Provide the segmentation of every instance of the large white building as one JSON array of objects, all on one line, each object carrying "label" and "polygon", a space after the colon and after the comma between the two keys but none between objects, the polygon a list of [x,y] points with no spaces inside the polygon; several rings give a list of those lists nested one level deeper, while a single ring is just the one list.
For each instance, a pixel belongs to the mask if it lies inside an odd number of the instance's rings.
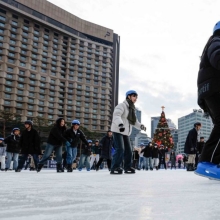
[{"label": "large white building", "polygon": [[194,108],[193,112],[180,118],[178,118],[178,141],[177,152],[180,153],[184,153],[184,147],[187,135],[188,135],[189,130],[190,130],[194,127],[194,123],[199,122],[202,124],[201,130],[199,131],[198,136],[198,141],[200,137],[204,137],[206,142],[209,137],[213,126],[211,118],[207,119],[203,117],[203,112],[200,108],[199,110],[195,109]]}]

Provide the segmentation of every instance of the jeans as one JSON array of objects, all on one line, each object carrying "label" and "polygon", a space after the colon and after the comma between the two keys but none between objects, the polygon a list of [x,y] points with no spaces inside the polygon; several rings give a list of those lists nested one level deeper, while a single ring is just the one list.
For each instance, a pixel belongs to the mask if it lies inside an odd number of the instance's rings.
[{"label": "jeans", "polygon": [[17,153],[15,153],[7,152],[7,158],[6,165],[6,169],[10,169],[10,166],[12,159],[13,156],[13,168],[14,170],[17,169],[18,163],[18,158],[19,154]]},{"label": "jeans", "polygon": [[57,164],[61,164],[62,162],[62,146],[58,146],[52,145],[48,143],[47,142],[47,147],[46,145],[45,151],[40,161],[39,160],[39,164],[45,164],[45,163],[49,158],[51,154],[53,151],[53,150],[55,151],[56,159]]},{"label": "jeans", "polygon": [[139,161],[138,168],[141,169],[145,166],[145,161],[144,157],[139,157]]},{"label": "jeans", "polygon": [[86,160],[86,169],[89,170],[90,170],[90,156],[83,154],[81,154],[80,158],[79,165],[78,169],[82,169],[84,165],[84,164]]},{"label": "jeans", "polygon": [[[20,170],[23,168],[24,164],[27,159],[29,154],[22,154],[18,163],[18,165],[17,169],[21,169]],[[37,167],[38,161],[39,161],[38,156],[37,154],[30,154],[33,156],[35,167]]]},{"label": "jeans", "polygon": [[132,152],[130,143],[129,136],[123,135],[122,134],[113,132],[113,135],[115,147],[115,154],[114,152],[111,168],[111,170],[115,170],[116,168],[120,167],[124,158],[124,169],[126,170],[130,168],[131,167],[132,157]]},{"label": "jeans", "polygon": [[5,156],[0,156],[1,168],[3,170],[5,170]]},{"label": "jeans", "polygon": [[75,148],[68,146],[66,146],[66,150],[67,154],[66,160],[67,164],[71,164],[71,166],[73,162],[76,158],[77,154],[77,147],[73,147]]},{"label": "jeans", "polygon": [[145,159],[145,169],[150,169],[148,168],[152,169],[153,168],[152,165],[152,158],[151,157],[147,157],[143,159]]},{"label": "jeans", "polygon": [[202,151],[201,155],[199,159],[200,162],[206,161],[207,162],[211,162],[217,164],[219,164],[220,160],[220,92],[219,92],[207,98],[205,98],[205,102],[208,112],[210,115],[212,119],[214,126],[209,138],[205,144],[205,145]]}]

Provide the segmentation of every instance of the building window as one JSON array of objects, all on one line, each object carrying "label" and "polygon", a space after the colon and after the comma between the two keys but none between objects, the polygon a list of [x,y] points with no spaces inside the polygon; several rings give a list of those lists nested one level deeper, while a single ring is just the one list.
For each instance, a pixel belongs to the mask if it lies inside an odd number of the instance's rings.
[{"label": "building window", "polygon": [[28,26],[24,25],[23,28],[24,30],[28,30],[30,28]]},{"label": "building window", "polygon": [[30,99],[29,97],[28,102],[33,103],[34,103],[34,99]]},{"label": "building window", "polygon": [[23,99],[23,97],[19,96],[17,96],[17,100],[20,101],[24,100]]},{"label": "building window", "polygon": [[29,89],[32,91],[36,90],[35,89],[35,87],[31,86],[29,86]]},{"label": "building window", "polygon": [[34,93],[33,92],[29,92],[29,96],[34,97]]},{"label": "building window", "polygon": [[29,111],[27,113],[29,116],[33,116],[33,112]]},{"label": "building window", "polygon": [[25,67],[26,65],[24,62],[20,62],[20,66]]},{"label": "building window", "polygon": [[11,94],[7,94],[6,92],[5,97],[6,98],[10,99],[11,98]]},{"label": "building window", "polygon": [[32,70],[36,70],[36,66],[33,66],[32,64],[31,68]]},{"label": "building window", "polygon": [[21,95],[23,94],[23,90],[17,90],[17,92],[20,96]]},{"label": "building window", "polygon": [[42,67],[41,72],[46,73],[46,69],[43,69]]},{"label": "building window", "polygon": [[12,88],[8,87],[5,87],[5,91],[10,92],[12,91]]},{"label": "building window", "polygon": [[44,105],[44,101],[39,101],[39,105]]}]

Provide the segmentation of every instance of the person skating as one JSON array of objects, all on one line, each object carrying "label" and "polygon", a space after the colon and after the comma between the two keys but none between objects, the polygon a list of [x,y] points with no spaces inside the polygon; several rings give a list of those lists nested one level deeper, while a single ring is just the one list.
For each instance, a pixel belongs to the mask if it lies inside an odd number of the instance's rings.
[{"label": "person skating", "polygon": [[126,100],[115,107],[113,115],[112,125],[111,126],[111,130],[113,133],[114,142],[115,146],[115,154],[114,152],[111,168],[111,174],[122,174],[123,170],[121,166],[124,158],[124,172],[127,173],[135,173],[135,168],[131,167],[132,157],[132,151],[129,136],[130,135],[132,130],[132,126],[140,130],[146,130],[146,127],[138,121],[138,120],[135,113],[135,107],[134,103],[137,101],[138,95],[136,91],[132,90],[126,92]]},{"label": "person skating", "polygon": [[145,152],[141,151],[145,149],[144,143],[141,143],[139,149],[139,157],[138,170],[144,169],[143,170],[145,169],[145,159],[143,155],[145,154],[143,153]]},{"label": "person skating", "polygon": [[133,150],[132,154],[133,152],[132,160],[133,158],[133,167],[136,169],[140,169],[138,168],[139,160],[139,151],[138,147],[134,147]]},{"label": "person skating", "polygon": [[99,140],[96,140],[94,145],[92,146],[91,151],[90,167],[90,169],[91,169],[94,163],[95,160],[97,165],[97,163],[98,163],[100,155],[100,151]]},{"label": "person skating", "polygon": [[159,153],[158,145],[156,144],[154,144],[154,146],[152,150],[152,167],[154,168],[155,166],[156,170],[158,170],[158,165],[159,161],[158,157]]},{"label": "person skating", "polygon": [[85,162],[86,162],[86,167],[87,171],[90,171],[90,160],[91,152],[92,144],[92,140],[88,140],[88,145],[86,145],[82,152],[82,154],[81,154],[78,168],[79,172],[80,170],[81,172]]},{"label": "person skating", "polygon": [[38,133],[33,127],[33,122],[29,120],[28,120],[24,122],[25,128],[20,137],[19,146],[21,149],[21,156],[18,165],[17,170],[16,168],[15,172],[19,172],[22,170],[23,166],[29,155],[32,155],[34,160],[35,166],[36,167],[37,167],[38,161],[38,155],[42,154],[41,153],[40,141],[40,137]]},{"label": "person skating", "polygon": [[176,169],[176,156],[174,151],[171,151],[170,155],[171,167],[171,171],[173,167]]},{"label": "person skating", "polygon": [[64,118],[58,118],[52,129],[50,131],[47,142],[47,146],[46,147],[43,155],[41,159],[38,164],[37,168],[37,172],[41,172],[40,171],[49,158],[52,152],[55,151],[56,159],[57,165],[56,163],[56,168],[57,172],[64,172],[64,169],[62,165],[62,147],[67,141],[65,137],[64,138],[64,133],[66,130],[65,122]]},{"label": "person skating", "polygon": [[67,140],[66,145],[67,158],[66,156],[67,168],[67,172],[71,172],[73,171],[72,166],[73,162],[76,158],[77,154],[77,149],[79,141],[82,140],[86,147],[88,146],[88,142],[83,132],[79,129],[80,123],[80,121],[78,120],[74,120],[73,119],[71,128],[67,129],[64,135],[64,136]]},{"label": "person skating", "polygon": [[152,145],[150,141],[147,146],[143,149],[142,148],[141,153],[143,153],[144,161],[144,166],[146,171],[148,171],[149,168],[152,172],[153,171],[152,160]]},{"label": "person skating", "polygon": [[184,149],[184,153],[188,154],[188,160],[187,171],[193,171],[195,170],[194,165],[195,167],[195,159],[196,155],[197,143],[198,132],[202,126],[200,122],[196,122],[194,125],[194,128],[190,130],[187,136]]},{"label": "person skating", "polygon": [[114,142],[112,132],[111,130],[108,130],[107,135],[104,136],[99,143],[99,145],[101,149],[100,159],[99,160],[96,166],[96,171],[98,171],[100,167],[100,166],[104,159],[108,160],[107,161],[107,165],[110,172],[111,167],[112,155],[112,150],[114,147]]},{"label": "person skating", "polygon": [[168,152],[168,148],[166,147],[163,146],[165,145],[160,145],[159,154],[159,166],[158,164],[159,170],[161,168],[161,164],[163,164],[165,171],[167,169],[166,164],[166,153]]},{"label": "person skating", "polygon": [[13,170],[16,170],[18,165],[18,158],[20,151],[21,150],[19,145],[20,137],[20,129],[18,128],[13,128],[11,135],[10,135],[4,139],[5,144],[7,144],[7,149],[6,147],[7,154],[6,169],[5,169],[6,171],[10,169],[10,167],[12,159],[13,157]]},{"label": "person skating", "polygon": [[1,167],[1,171],[5,171],[5,163],[6,151],[6,147],[4,143],[4,138],[0,138],[0,157]]}]

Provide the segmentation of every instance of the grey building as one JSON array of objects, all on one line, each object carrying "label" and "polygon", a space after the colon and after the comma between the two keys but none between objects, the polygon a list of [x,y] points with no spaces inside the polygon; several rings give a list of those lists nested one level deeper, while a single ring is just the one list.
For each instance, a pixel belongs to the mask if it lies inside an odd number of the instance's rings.
[{"label": "grey building", "polygon": [[209,138],[213,125],[211,118],[207,119],[203,117],[203,112],[200,108],[199,110],[195,109],[194,108],[193,112],[187,115],[180,118],[178,118],[178,147],[177,149],[178,153],[184,153],[184,147],[187,135],[188,135],[189,130],[190,130],[194,127],[194,123],[196,122],[200,122],[202,125],[201,129],[198,134],[198,141],[201,136],[205,138],[205,142]]},{"label": "grey building", "polygon": [[[160,116],[155,116],[157,117],[151,117],[151,138],[155,137],[154,136],[155,130],[157,127],[158,123],[160,119]],[[176,129],[176,125],[172,122],[172,120],[168,118],[167,120],[166,118],[169,128],[171,129],[169,130],[173,130]]]},{"label": "grey building", "polygon": [[[136,135],[141,131],[133,127],[132,128],[132,133],[131,131],[130,139],[132,142],[132,144],[135,140]],[[141,122],[141,111],[137,109],[136,110],[136,115],[139,122]]]},{"label": "grey building", "polygon": [[113,109],[118,103],[119,64],[120,46],[120,37],[111,29],[83,20],[45,0],[0,0],[0,110],[10,111],[21,115],[22,120],[31,119],[38,116],[49,119],[52,122],[59,117],[63,117],[69,122],[73,119],[79,119],[84,127],[100,132],[106,130],[110,127]]},{"label": "grey building", "polygon": [[178,143],[178,129],[173,129],[172,131],[171,129],[171,134],[173,139],[174,145],[174,151],[178,150],[177,149]]}]

